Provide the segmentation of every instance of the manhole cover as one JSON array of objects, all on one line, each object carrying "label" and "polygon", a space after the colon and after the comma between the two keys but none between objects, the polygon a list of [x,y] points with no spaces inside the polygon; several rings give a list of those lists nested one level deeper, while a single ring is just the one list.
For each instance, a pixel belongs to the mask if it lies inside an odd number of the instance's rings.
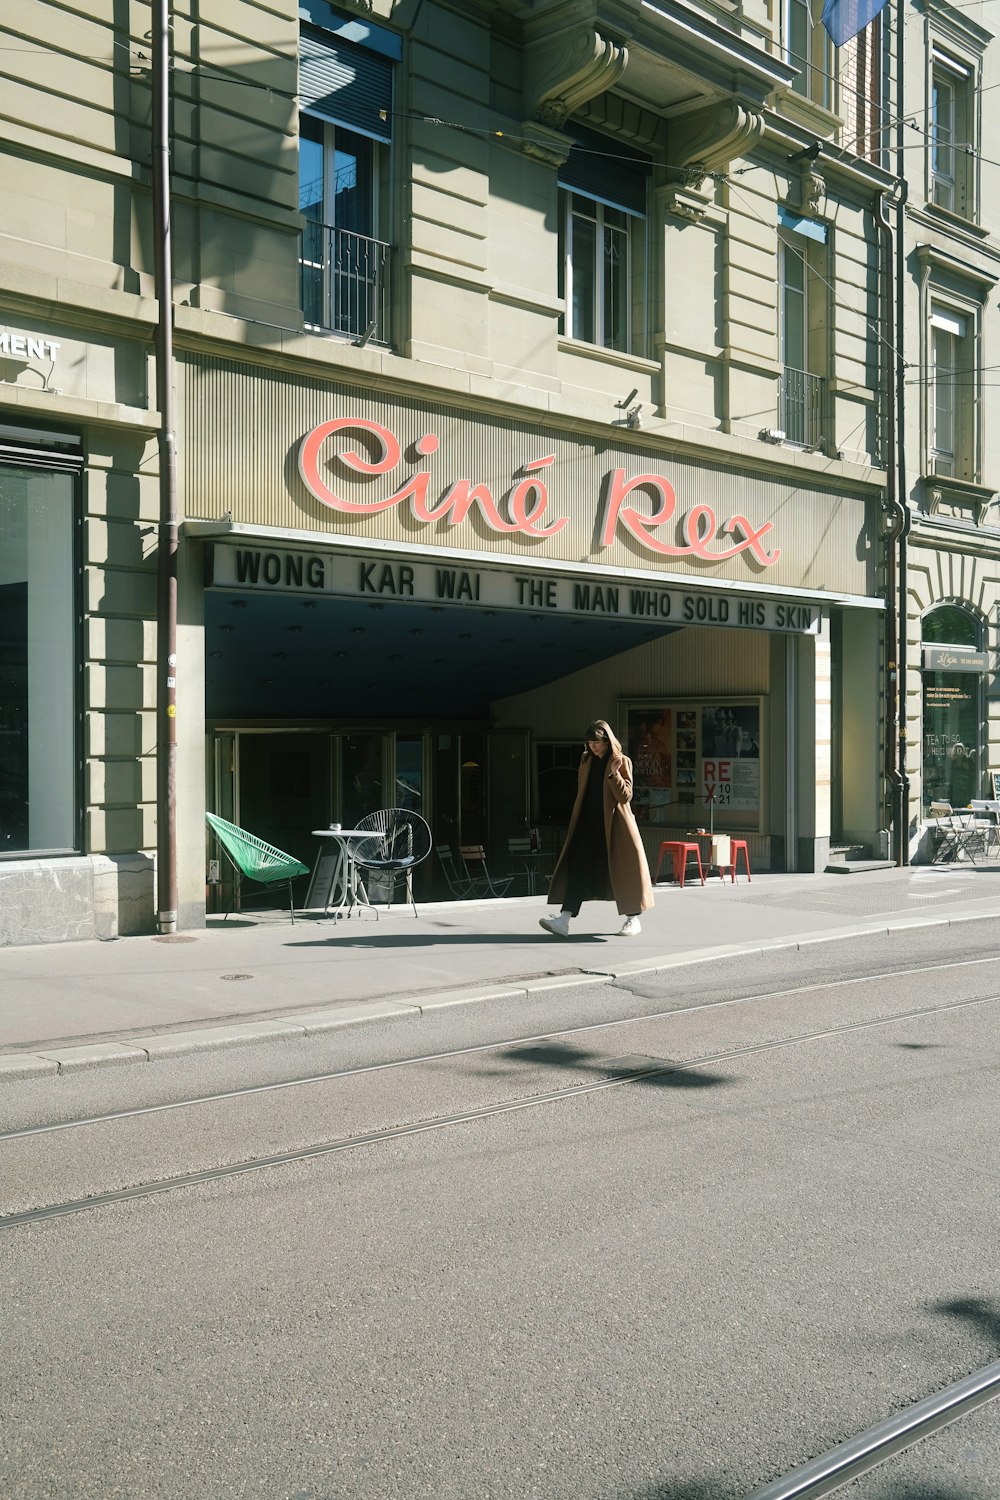
[{"label": "manhole cover", "polygon": [[177,934],[168,934],[154,937],[153,941],[161,943],[171,943],[176,944],[193,943],[198,941],[197,937]]},{"label": "manhole cover", "polygon": [[222,979],[226,981],[243,981],[252,979],[254,977],[250,974],[244,974],[239,973],[235,974],[230,974],[221,976]]}]

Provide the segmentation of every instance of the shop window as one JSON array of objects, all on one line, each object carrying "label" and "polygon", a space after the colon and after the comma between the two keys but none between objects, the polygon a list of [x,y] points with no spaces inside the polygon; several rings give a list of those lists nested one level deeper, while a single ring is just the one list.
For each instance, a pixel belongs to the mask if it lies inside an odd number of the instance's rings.
[{"label": "shop window", "polygon": [[929,448],[930,471],[940,476],[975,481],[978,467],[975,418],[978,377],[973,321],[969,315],[939,303],[931,303],[929,346],[930,377]]},{"label": "shop window", "polygon": [[704,826],[711,829],[759,828],[761,814],[762,700],[729,699],[721,701],[678,701],[644,702],[626,706],[624,741],[634,769],[633,811],[639,824],[670,826]]},{"label": "shop window", "polygon": [[574,131],[576,142],[559,174],[559,291],[567,306],[559,330],[573,339],[623,352],[642,353],[645,339],[645,218],[650,162],[611,138],[581,128]]},{"label": "shop window", "polygon": [[387,30],[356,18],[338,18],[332,8],[315,0],[302,6],[299,12],[322,21],[320,25],[302,24],[300,43],[299,209],[306,220],[300,260],[303,314],[307,326],[384,344],[390,337],[391,287],[391,249],[387,232],[389,155],[392,131],[394,66],[400,55],[400,40]]},{"label": "shop window", "polygon": [[925,814],[933,801],[944,801],[961,808],[980,795],[984,768],[982,754],[982,624],[970,611],[949,604],[931,612],[923,619],[922,634],[924,648],[923,711],[922,797]]},{"label": "shop window", "polygon": [[834,54],[832,42],[820,19],[823,5],[821,0],[785,0],[783,19],[786,58],[789,63],[800,70],[792,84],[793,91],[825,108],[832,108],[832,89]]},{"label": "shop window", "polygon": [[787,442],[811,449],[821,447],[824,438],[828,355],[829,305],[827,226],[819,221],[803,218],[779,206],[779,332],[782,369],[777,423]]},{"label": "shop window", "polygon": [[935,48],[932,57],[930,101],[930,197],[935,205],[967,218],[974,217],[973,182],[974,148],[973,76],[970,68]]},{"label": "shop window", "polygon": [[78,846],[77,783],[76,599],[74,553],[74,474],[32,467],[0,464],[0,855],[71,851]]}]

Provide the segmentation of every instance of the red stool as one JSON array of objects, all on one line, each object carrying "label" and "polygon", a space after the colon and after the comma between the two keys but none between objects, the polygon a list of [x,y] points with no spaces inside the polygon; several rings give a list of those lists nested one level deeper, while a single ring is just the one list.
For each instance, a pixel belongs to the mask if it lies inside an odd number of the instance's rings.
[{"label": "red stool", "polygon": [[665,855],[669,852],[672,859],[674,880],[683,888],[688,857],[689,853],[693,853],[698,869],[702,885],[706,884],[699,843],[680,841],[665,841],[660,844],[659,854],[654,883],[658,882],[661,868]]},{"label": "red stool", "polygon": [[731,883],[735,883],[735,878],[739,853],[742,851],[748,883],[751,879],[748,852],[748,844],[746,840],[732,838],[730,842],[730,864],[720,868],[720,877],[724,878],[724,873],[727,868],[731,876]]}]

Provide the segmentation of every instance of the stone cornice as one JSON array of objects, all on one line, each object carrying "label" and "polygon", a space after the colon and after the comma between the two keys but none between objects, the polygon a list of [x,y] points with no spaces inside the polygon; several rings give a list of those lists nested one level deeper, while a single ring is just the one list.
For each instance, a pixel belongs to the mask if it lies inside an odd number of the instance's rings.
[{"label": "stone cornice", "polygon": [[[893,173],[849,151],[824,141],[813,167],[828,181],[833,177],[848,181],[867,199],[874,193],[890,191],[896,182]],[[769,165],[778,166],[777,157],[783,154],[787,162],[815,144],[817,139],[790,125],[788,120],[774,111],[764,110],[765,130],[760,154],[766,152]]]},{"label": "stone cornice", "polygon": [[984,302],[1000,279],[1000,268],[995,270],[969,262],[933,244],[921,243],[914,247],[913,253],[919,265],[933,272],[946,273],[956,279],[969,283],[978,288],[978,298]]}]

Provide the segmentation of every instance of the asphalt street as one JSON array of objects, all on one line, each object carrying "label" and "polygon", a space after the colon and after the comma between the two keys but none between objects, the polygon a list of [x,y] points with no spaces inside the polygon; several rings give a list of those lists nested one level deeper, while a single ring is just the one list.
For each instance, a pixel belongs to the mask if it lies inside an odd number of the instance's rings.
[{"label": "asphalt street", "polygon": [[[12,1084],[0,1092],[0,1274],[5,1291],[5,1358],[0,1369],[0,1489],[19,1497],[284,1497],[288,1499],[545,1496],[553,1500],[738,1500],[781,1473],[1000,1356],[995,1101],[1000,1058],[1000,967],[985,924],[972,924],[958,952],[952,930],[930,928],[639,976],[299,1040]],[[865,1500],[996,1500],[1000,1426],[992,1405],[843,1491]],[[10,1228],[3,1216],[303,1149],[322,1153]],[[137,1108],[155,1111],[10,1139],[10,1132]]]}]

